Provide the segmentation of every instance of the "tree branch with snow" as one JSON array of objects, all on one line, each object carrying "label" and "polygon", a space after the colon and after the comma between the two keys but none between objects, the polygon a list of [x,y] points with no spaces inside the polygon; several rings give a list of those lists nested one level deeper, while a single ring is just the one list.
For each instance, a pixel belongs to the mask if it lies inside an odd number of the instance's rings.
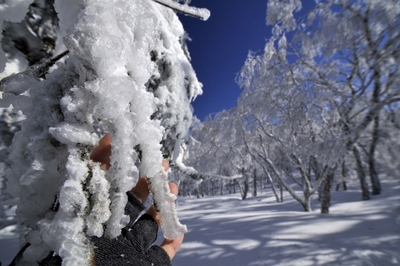
[{"label": "tree branch with snow", "polygon": [[183,14],[197,18],[205,21],[206,19],[207,21],[210,16],[210,11],[204,8],[198,8],[189,6],[186,4],[180,4],[171,0],[152,0],[164,6],[172,9]]},{"label": "tree branch with snow", "polygon": [[[26,226],[27,236],[32,243],[28,256],[23,258],[26,262],[41,261],[40,256],[52,250],[61,256],[65,265],[88,265],[93,249],[90,243],[90,236],[117,237],[129,220],[124,211],[127,201],[127,193],[137,182],[140,175],[148,177],[156,205],[160,207],[161,225],[165,238],[174,239],[186,231],[186,227],[178,222],[173,195],[169,191],[167,174],[163,170],[161,164],[163,158],[170,158],[179,151],[180,140],[186,137],[192,118],[191,101],[202,93],[202,87],[182,47],[183,27],[174,11],[150,0],[114,1],[68,1],[68,9],[64,0],[56,0],[55,5],[60,21],[59,41],[56,51],[69,51],[68,55],[61,54],[63,60],[47,61],[23,73],[2,81],[3,97],[0,101],[0,105],[7,106],[12,103],[16,111],[21,111],[26,115],[21,131],[15,134],[10,151],[7,190],[15,199],[19,221]],[[94,163],[89,156],[101,137],[107,133],[112,137],[110,167],[108,171],[101,170],[99,163]],[[182,9],[206,18],[207,11],[186,7]]]}]

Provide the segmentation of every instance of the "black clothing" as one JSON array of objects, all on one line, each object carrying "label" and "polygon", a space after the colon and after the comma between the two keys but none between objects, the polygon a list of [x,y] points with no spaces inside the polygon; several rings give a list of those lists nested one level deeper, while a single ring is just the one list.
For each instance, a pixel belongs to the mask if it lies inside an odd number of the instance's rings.
[{"label": "black clothing", "polygon": [[96,266],[120,266],[124,265],[141,266],[167,266],[172,265],[168,255],[160,246],[152,245],[157,237],[158,225],[151,216],[146,214],[142,216],[135,222],[136,219],[144,208],[143,204],[130,192],[128,192],[128,203],[125,209],[126,214],[130,215],[130,222],[122,231],[121,235],[115,239],[100,238],[94,237],[92,239],[94,246],[94,261]]},{"label": "black clothing", "polygon": [[[160,246],[152,245],[157,238],[158,226],[152,217],[146,214],[142,216],[137,220],[140,214],[144,209],[144,205],[130,192],[128,192],[128,202],[125,208],[125,213],[130,216],[130,222],[122,231],[121,235],[114,239],[110,239],[103,237],[91,237],[94,249],[94,257],[92,261],[93,266],[123,266],[127,265],[134,266],[170,266],[172,265],[168,254]],[[62,260],[58,255],[51,253],[44,259],[38,263],[41,266],[61,266]],[[19,265],[14,263],[17,261],[15,259],[11,265]]]}]

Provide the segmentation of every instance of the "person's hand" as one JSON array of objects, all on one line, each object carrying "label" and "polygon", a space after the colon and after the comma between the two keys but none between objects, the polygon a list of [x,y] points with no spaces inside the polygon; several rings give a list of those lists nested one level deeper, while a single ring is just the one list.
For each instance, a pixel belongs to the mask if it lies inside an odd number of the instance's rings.
[{"label": "person's hand", "polygon": [[[143,204],[151,192],[146,178],[142,177],[131,191],[127,192],[128,202],[125,208],[125,213],[130,216],[130,222],[121,230],[121,235],[114,239],[110,239],[104,236],[100,237],[92,236],[90,239],[93,246],[94,255],[91,259],[91,265],[100,266],[122,266],[126,265],[143,266],[170,266],[172,260],[182,243],[183,239],[183,235],[177,239],[173,240],[165,239],[161,246],[152,245],[157,238],[158,228],[160,221],[159,215],[152,205],[147,212],[138,219],[139,215],[145,209]],[[99,144],[93,151],[90,158],[95,162],[99,162],[102,169],[108,171],[111,166],[110,162],[111,148],[111,137],[107,134],[100,140]],[[54,266],[62,266],[62,258],[52,250],[44,259],[39,262],[39,265]],[[16,256],[13,261],[13,265],[21,259],[25,251],[31,244],[27,243]],[[177,195],[178,187],[171,182],[170,189],[173,194]],[[163,161],[162,164],[166,172],[169,168],[168,161]]]},{"label": "person's hand", "polygon": [[[106,171],[110,169],[111,144],[112,138],[107,134],[99,141],[99,145],[94,149],[91,155],[92,160],[101,164],[101,168]],[[148,197],[150,193],[149,185],[146,177],[140,177],[135,187],[131,191],[137,198],[142,203],[144,203]],[[161,246],[169,256],[171,260],[175,255],[179,249],[183,241],[184,235],[174,240],[165,239],[161,245]],[[158,213],[152,205],[147,212],[157,223],[159,225],[161,221]],[[170,183],[169,185],[171,193],[178,195],[178,188],[176,184]],[[163,160],[162,165],[165,171],[168,171],[169,167],[169,164],[167,160]]]},{"label": "person's hand", "polygon": [[100,139],[99,144],[97,147],[95,147],[91,154],[90,159],[91,159],[95,162],[99,162],[102,169],[108,171],[111,166],[110,160],[111,152],[111,142],[112,140],[110,135],[106,134],[105,136]]}]

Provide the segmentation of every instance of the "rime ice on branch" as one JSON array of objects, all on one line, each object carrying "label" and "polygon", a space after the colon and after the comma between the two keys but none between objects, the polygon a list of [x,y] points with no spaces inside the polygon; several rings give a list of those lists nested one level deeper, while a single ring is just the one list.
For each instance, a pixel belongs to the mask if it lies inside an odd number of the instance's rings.
[{"label": "rime ice on branch", "polygon": [[203,8],[199,8],[193,7],[186,5],[182,5],[176,2],[174,2],[170,0],[152,0],[160,4],[173,9],[181,13],[198,18],[202,20],[206,20],[210,17],[210,13],[209,10]]},{"label": "rime ice on branch", "polygon": [[[126,192],[136,185],[139,175],[149,177],[156,204],[161,207],[160,213],[164,235],[168,238],[176,238],[185,231],[186,227],[180,224],[176,214],[173,197],[168,188],[166,175],[161,166],[162,157],[171,158],[174,153],[179,153],[179,143],[186,135],[192,119],[190,101],[203,92],[188,58],[185,55],[184,30],[177,16],[172,9],[149,0],[117,0],[111,1],[91,0],[85,1],[71,0],[66,7],[64,0],[56,0],[55,5],[60,21],[61,43],[56,47],[56,51],[70,50],[68,56],[51,68],[44,80],[28,73],[9,85],[1,101],[12,101],[15,109],[23,112],[27,118],[23,123],[21,131],[15,135],[9,158],[9,168],[7,175],[9,192],[17,199],[17,213],[21,222],[28,229],[27,240],[32,244],[24,255],[25,261],[38,261],[51,250],[60,255],[65,265],[87,265],[92,249],[87,236],[104,236],[117,237],[130,218],[123,214],[127,199]],[[90,160],[90,154],[101,136],[108,132],[112,138],[111,169],[107,172],[101,170],[98,164]],[[182,5],[189,14],[196,10]],[[203,10],[200,15],[205,18]]]}]

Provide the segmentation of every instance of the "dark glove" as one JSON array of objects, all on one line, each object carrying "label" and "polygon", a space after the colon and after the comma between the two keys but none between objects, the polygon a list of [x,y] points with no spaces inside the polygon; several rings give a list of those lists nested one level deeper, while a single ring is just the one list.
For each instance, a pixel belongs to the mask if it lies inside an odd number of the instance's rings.
[{"label": "dark glove", "polygon": [[[160,246],[152,245],[157,238],[158,226],[156,222],[151,216],[146,214],[142,216],[136,221],[141,212],[144,208],[143,204],[130,192],[128,192],[128,202],[125,208],[125,213],[130,216],[130,222],[122,231],[121,235],[115,239],[110,239],[103,237],[91,237],[94,249],[93,265],[98,266],[122,266],[126,265],[139,266],[170,266],[171,262],[169,256]],[[40,262],[39,265],[50,266],[61,266],[62,261],[60,257],[52,253]]]},{"label": "dark glove", "polygon": [[158,226],[156,222],[151,216],[146,214],[142,216],[135,222],[140,213],[144,209],[143,205],[132,193],[128,192],[128,203],[124,211],[130,216],[130,223],[122,230],[122,234],[115,239],[109,239],[102,237],[101,238],[93,237],[92,241],[94,245],[94,261],[96,266],[120,266],[124,265],[145,266],[165,266],[172,265],[168,255],[160,246],[152,245],[157,238]]}]

